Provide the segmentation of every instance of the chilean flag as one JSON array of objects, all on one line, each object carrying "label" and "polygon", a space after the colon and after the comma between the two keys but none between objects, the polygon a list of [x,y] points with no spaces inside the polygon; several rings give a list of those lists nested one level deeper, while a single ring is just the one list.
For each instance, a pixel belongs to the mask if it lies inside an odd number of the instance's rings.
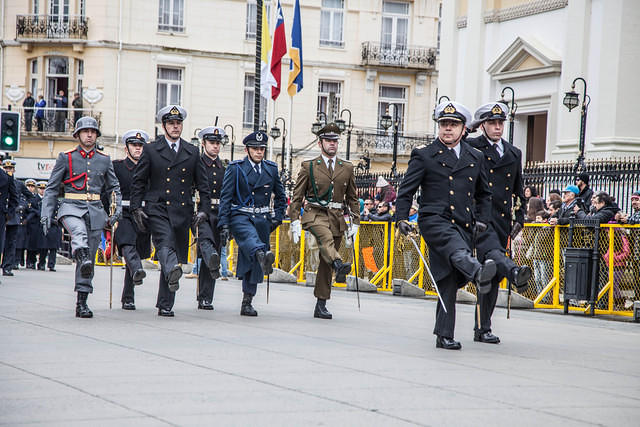
[{"label": "chilean flag", "polygon": [[277,9],[277,22],[274,31],[271,64],[271,73],[277,82],[277,86],[272,86],[272,91],[271,96],[273,100],[276,100],[281,90],[281,62],[282,58],[287,52],[285,32],[284,19],[283,14],[279,0],[278,0]]}]

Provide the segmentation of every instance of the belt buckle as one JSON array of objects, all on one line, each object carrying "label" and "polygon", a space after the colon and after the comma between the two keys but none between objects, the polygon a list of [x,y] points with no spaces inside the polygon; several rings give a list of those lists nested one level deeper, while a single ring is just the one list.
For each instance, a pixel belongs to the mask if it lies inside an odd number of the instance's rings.
[{"label": "belt buckle", "polygon": [[87,202],[93,200],[91,199],[91,195],[90,193],[86,193],[86,200]]},{"label": "belt buckle", "polygon": [[259,208],[255,207],[253,209],[253,213],[257,214],[258,212],[259,214]]}]

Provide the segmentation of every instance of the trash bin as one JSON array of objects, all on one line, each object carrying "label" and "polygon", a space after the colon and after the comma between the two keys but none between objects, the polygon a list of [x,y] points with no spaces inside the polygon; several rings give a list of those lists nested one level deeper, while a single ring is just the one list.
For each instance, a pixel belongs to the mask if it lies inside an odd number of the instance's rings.
[{"label": "trash bin", "polygon": [[571,248],[569,247],[565,249],[565,278],[564,297],[565,301],[572,299],[585,301],[590,300],[592,284],[592,256],[593,250],[589,248]]}]

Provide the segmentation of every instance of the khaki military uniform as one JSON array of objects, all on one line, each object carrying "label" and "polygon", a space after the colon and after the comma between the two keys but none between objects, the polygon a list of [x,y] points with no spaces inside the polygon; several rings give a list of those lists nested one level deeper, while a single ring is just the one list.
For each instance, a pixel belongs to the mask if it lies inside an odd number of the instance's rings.
[{"label": "khaki military uniform", "polygon": [[331,173],[321,155],[316,158],[304,162],[297,178],[292,200],[290,206],[290,217],[292,221],[300,219],[300,210],[306,198],[307,204],[302,215],[301,224],[303,229],[313,234],[317,241],[321,256],[315,284],[314,294],[317,298],[326,300],[330,298],[332,276],[331,263],[337,259],[342,260],[339,251],[343,233],[348,229],[344,217],[343,204],[348,205],[354,218],[354,223],[359,225],[359,203],[357,198],[353,166],[350,162],[334,157],[335,164]]}]

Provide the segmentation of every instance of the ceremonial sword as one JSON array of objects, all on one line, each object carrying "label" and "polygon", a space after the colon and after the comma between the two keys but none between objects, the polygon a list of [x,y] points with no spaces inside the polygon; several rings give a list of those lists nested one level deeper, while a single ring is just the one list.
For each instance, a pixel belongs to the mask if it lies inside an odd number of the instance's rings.
[{"label": "ceremonial sword", "polygon": [[437,284],[423,255],[419,248],[419,247],[415,240],[411,234],[407,235],[408,239],[412,242],[423,263],[426,270],[433,284],[437,294],[438,298],[445,313],[447,313],[447,310],[440,293]]}]

